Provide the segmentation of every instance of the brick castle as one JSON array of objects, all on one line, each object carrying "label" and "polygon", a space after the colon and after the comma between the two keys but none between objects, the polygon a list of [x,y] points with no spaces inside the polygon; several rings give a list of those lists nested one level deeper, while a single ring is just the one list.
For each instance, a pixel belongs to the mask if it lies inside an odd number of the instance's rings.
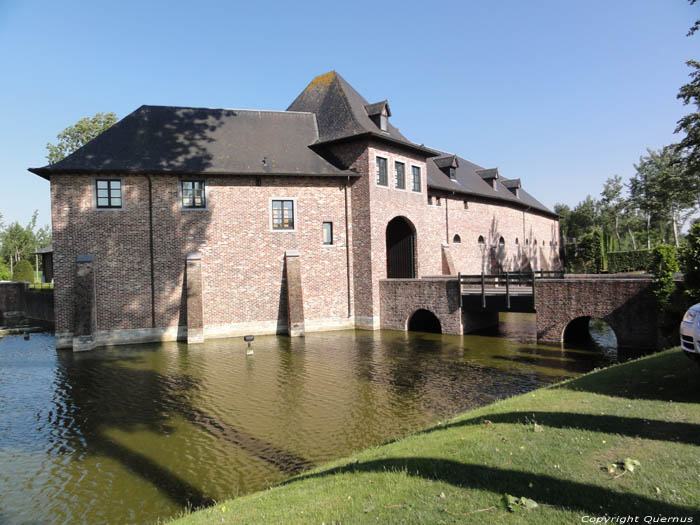
[{"label": "brick castle", "polygon": [[558,217],[521,188],[520,179],[506,179],[494,168],[486,169],[463,158],[409,141],[390,123],[391,111],[387,100],[370,104],[335,71],[316,77],[285,111],[270,111],[142,106],[59,163],[29,170],[51,181],[57,347],[80,349],[79,336],[90,336],[89,346],[146,341],[223,337],[246,334],[284,333],[351,328],[377,329],[380,321],[380,279],[560,268]]}]

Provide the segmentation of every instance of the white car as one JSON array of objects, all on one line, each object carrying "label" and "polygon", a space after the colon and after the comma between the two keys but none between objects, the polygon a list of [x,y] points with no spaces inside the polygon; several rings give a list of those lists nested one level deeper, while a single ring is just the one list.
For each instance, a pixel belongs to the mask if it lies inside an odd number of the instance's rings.
[{"label": "white car", "polygon": [[690,358],[700,363],[700,302],[689,308],[686,312],[680,325],[680,337],[681,347],[686,355]]}]

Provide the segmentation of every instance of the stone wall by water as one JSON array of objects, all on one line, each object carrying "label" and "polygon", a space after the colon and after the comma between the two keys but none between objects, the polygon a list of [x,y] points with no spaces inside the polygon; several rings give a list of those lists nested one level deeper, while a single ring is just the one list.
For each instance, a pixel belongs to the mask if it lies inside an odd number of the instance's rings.
[{"label": "stone wall by water", "polygon": [[53,324],[55,319],[54,312],[53,290],[34,291],[30,291],[28,283],[24,282],[8,282],[0,282],[0,322],[6,322],[13,319],[27,318]]}]

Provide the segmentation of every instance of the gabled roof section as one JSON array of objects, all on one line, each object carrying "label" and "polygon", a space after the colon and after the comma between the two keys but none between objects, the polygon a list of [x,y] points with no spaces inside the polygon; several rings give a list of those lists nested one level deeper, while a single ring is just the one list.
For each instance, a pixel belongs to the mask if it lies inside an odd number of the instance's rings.
[{"label": "gabled roof section", "polygon": [[309,148],[309,144],[319,140],[315,116],[310,113],[155,106],[142,106],[58,163],[29,170],[47,179],[50,174],[67,173],[143,173],[313,175],[324,176],[353,176],[352,172],[339,170]]},{"label": "gabled roof section", "polygon": [[[444,152],[440,157],[427,160],[427,182],[429,188],[460,194],[466,197],[472,196],[480,198],[508,203],[523,209],[533,209],[553,217],[559,217],[523,189],[519,189],[519,198],[509,189],[515,184],[520,185],[520,179],[506,179],[499,174],[494,183],[498,189],[494,189],[493,183],[498,169],[486,169],[461,157]],[[438,165],[438,162],[442,163],[454,156],[459,164],[455,171],[455,179],[451,179]]]},{"label": "gabled roof section", "polygon": [[378,104],[385,104],[388,111],[388,103],[384,101],[376,104],[370,104],[341,76],[335,70],[315,77],[286,110],[315,113],[318,123],[319,137],[315,145],[325,144],[347,140],[362,136],[369,136],[383,140],[421,152],[427,156],[433,156],[439,153],[420,144],[413,143],[400,133],[392,124],[388,123],[386,131],[380,131],[368,113],[366,106],[374,107]]},{"label": "gabled roof section", "polygon": [[502,180],[503,185],[507,188],[512,190],[513,189],[518,189],[522,187],[521,184],[521,180],[518,178],[519,179]]}]

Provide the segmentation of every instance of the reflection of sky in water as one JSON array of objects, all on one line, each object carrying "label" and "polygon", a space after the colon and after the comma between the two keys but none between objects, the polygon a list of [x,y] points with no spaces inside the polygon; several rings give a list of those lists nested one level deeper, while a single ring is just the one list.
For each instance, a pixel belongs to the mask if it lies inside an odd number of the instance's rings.
[{"label": "reflection of sky in water", "polygon": [[464,410],[574,376],[612,361],[615,353],[532,344],[530,337],[532,318],[509,314],[500,327],[510,338],[486,335],[454,336],[383,331],[349,331],[308,334],[306,338],[256,337],[253,357],[247,357],[242,339],[213,340],[192,348],[180,343],[122,346],[77,354],[54,351],[53,336],[33,335],[29,342],[12,335],[0,340],[0,518],[1,523],[99,521],[118,522],[155,520],[176,514],[189,503],[197,505],[256,490],[303,469],[423,428]]}]

